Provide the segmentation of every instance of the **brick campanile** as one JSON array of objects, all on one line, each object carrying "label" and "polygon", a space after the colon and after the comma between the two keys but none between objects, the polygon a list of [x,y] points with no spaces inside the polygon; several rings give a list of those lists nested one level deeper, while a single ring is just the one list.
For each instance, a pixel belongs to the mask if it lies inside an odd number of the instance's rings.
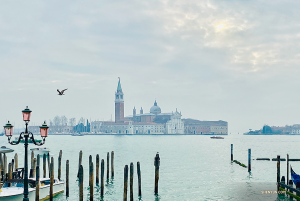
[{"label": "brick campanile", "polygon": [[120,76],[119,79],[118,85],[117,89],[117,92],[115,94],[115,121],[116,123],[123,122],[124,122],[124,95],[122,91],[120,80]]}]

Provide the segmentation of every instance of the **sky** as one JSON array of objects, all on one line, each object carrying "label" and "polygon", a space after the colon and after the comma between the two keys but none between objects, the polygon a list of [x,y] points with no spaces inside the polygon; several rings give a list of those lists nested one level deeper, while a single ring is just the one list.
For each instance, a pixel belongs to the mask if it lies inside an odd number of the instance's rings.
[{"label": "sky", "polygon": [[[58,1],[28,1],[24,2],[16,1],[2,1],[0,9],[0,121],[4,125],[9,121],[17,128],[23,127],[22,115],[21,111],[27,106],[32,110],[31,125],[40,125],[46,120],[53,119],[56,115],[79,119],[83,117],[93,121],[114,119],[114,94],[120,77],[124,94],[125,116],[132,114],[133,106],[148,113],[155,99],[163,112],[181,111],[182,117],[203,120],[223,120],[228,122],[229,133],[241,133],[262,128],[265,123],[271,126],[282,126],[300,123],[299,65],[300,61],[300,1],[230,0],[172,0],[150,1],[134,0],[122,1],[118,0]],[[64,96],[58,96],[56,90],[68,88]]]}]

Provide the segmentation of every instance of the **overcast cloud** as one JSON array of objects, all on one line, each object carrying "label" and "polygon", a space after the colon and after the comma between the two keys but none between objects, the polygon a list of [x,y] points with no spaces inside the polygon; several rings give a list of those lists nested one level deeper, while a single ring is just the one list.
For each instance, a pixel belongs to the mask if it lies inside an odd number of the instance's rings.
[{"label": "overcast cloud", "polygon": [[[0,110],[0,121],[4,125],[8,119],[17,127],[23,126],[21,111],[28,105],[32,112],[32,124],[42,124],[43,120],[53,119],[54,115],[64,115],[69,118],[76,117],[77,121],[80,117],[103,120],[114,119],[114,93],[120,76],[125,99],[125,115],[131,115],[134,105],[138,110],[142,106],[147,113],[156,99],[163,112],[181,111],[184,118],[193,118],[201,120],[224,120],[229,122],[229,133],[247,132],[249,128],[259,129],[265,124],[280,126],[300,123],[299,91],[300,81],[299,76],[300,48],[300,1],[239,1],[235,0],[221,1],[196,1],[189,0],[167,1],[139,1],[135,0],[123,1],[94,1],[2,1],[0,9],[0,67],[1,71],[0,86],[1,99]],[[65,96],[58,96],[56,90],[68,88]]]}]

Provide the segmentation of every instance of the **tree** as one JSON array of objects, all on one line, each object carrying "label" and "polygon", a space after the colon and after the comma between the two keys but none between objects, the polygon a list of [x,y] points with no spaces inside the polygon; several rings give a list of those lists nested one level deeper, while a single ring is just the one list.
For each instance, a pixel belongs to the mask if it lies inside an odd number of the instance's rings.
[{"label": "tree", "polygon": [[70,118],[69,121],[69,125],[71,126],[75,126],[76,124],[76,119],[74,118]]},{"label": "tree", "polygon": [[60,126],[61,124],[61,118],[59,116],[55,116],[53,120],[54,125],[56,126]]},{"label": "tree", "polygon": [[61,117],[61,122],[62,126],[66,126],[68,122],[68,119],[64,116]]}]

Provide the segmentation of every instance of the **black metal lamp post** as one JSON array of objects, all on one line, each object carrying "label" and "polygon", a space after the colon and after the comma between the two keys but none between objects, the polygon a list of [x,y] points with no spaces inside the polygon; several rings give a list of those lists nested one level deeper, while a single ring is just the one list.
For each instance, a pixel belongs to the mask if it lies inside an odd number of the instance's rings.
[{"label": "black metal lamp post", "polygon": [[28,139],[31,139],[35,145],[40,146],[44,144],[45,142],[45,138],[47,137],[49,128],[46,124],[44,121],[44,123],[40,128],[41,136],[43,140],[42,142],[36,142],[32,133],[28,131],[27,127],[30,120],[30,116],[32,111],[28,107],[22,111],[23,115],[23,119],[25,122],[26,127],[25,132],[21,132],[18,140],[16,141],[10,141],[13,134],[13,126],[8,122],[4,127],[5,131],[5,135],[8,137],[8,141],[11,145],[15,145],[19,144],[22,139],[25,139],[25,144],[24,142],[25,150],[24,169],[24,196],[23,201],[29,201],[28,194]]}]

